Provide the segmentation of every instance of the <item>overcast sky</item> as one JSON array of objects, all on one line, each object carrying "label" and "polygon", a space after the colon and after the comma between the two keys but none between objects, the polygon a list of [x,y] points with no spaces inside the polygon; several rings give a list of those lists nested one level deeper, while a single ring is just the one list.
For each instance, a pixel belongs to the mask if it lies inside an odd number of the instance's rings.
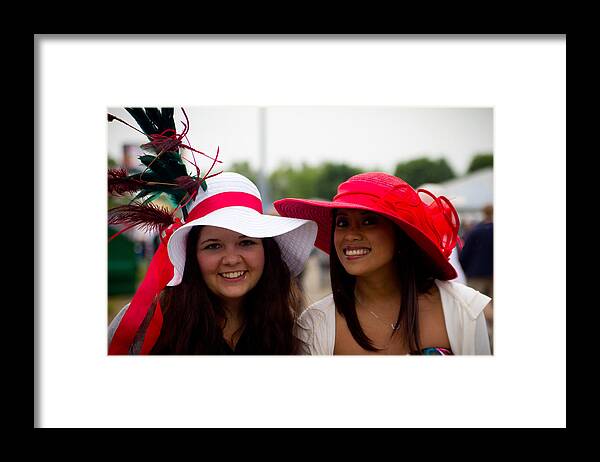
[{"label": "overcast sky", "polygon": [[[258,169],[261,164],[261,151],[264,152],[265,168],[270,172],[286,161],[297,166],[304,162],[314,165],[326,160],[351,164],[364,169],[386,171],[392,174],[396,163],[424,156],[434,159],[445,157],[458,176],[464,174],[474,154],[493,151],[493,108],[426,108],[350,106],[271,106],[261,110],[254,106],[242,106],[198,107],[184,107],[190,120],[189,141],[194,148],[212,155],[220,148],[221,169],[226,170],[235,161],[248,161],[252,167]],[[130,128],[116,121],[108,124],[108,154],[116,159],[122,155],[124,144],[139,145],[146,142],[145,138]],[[107,111],[138,127],[132,117],[122,108],[110,107]],[[175,109],[175,119],[178,132],[183,128],[179,121],[185,120],[180,107]],[[199,156],[200,169],[207,169],[211,162]]]}]

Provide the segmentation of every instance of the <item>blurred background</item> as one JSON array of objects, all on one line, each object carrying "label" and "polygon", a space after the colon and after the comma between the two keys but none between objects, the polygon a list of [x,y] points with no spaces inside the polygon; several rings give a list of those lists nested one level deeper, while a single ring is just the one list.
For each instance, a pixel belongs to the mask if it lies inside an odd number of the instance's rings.
[{"label": "blurred background", "polygon": [[[221,107],[185,107],[189,122],[188,145],[212,156],[218,151],[221,162],[213,171],[235,171],[248,177],[259,187],[265,212],[275,214],[272,203],[280,198],[291,197],[331,200],[339,183],[358,173],[369,171],[382,171],[398,176],[416,188],[423,187],[438,195],[442,194],[449,198],[458,210],[461,223],[460,235],[463,239],[475,225],[484,219],[483,209],[493,203],[493,108],[324,107]],[[129,301],[142,279],[157,245],[157,236],[130,229],[109,242],[108,249],[108,322]],[[116,120],[107,125],[108,168],[123,167],[132,173],[143,170],[138,157],[143,154],[139,146],[148,141],[142,134]],[[328,256],[315,248],[301,277],[309,304],[330,293]],[[124,108],[109,107],[107,112],[138,128],[137,124]],[[196,153],[196,161],[203,174],[210,167],[212,161]],[[116,198],[108,196],[108,208],[128,203],[133,197]],[[176,130],[181,132],[185,118],[180,108],[175,107]],[[452,260],[459,273],[459,282],[467,282],[456,254]],[[115,234],[120,229],[108,227],[108,236]],[[488,316],[491,341],[492,321],[491,311]],[[157,199],[158,204],[170,206],[165,200]],[[183,156],[191,159],[190,152],[182,151]]]}]

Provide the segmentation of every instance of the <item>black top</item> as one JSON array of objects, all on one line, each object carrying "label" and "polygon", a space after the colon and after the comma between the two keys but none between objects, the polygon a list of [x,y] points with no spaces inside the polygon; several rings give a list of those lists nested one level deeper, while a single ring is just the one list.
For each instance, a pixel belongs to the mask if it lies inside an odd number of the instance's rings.
[{"label": "black top", "polygon": [[236,344],[234,349],[232,349],[225,339],[222,339],[222,343],[220,347],[220,351],[215,354],[232,355],[243,355],[260,354],[256,349],[251,339],[251,335],[248,333],[248,329],[244,329],[241,335]]},{"label": "black top", "polygon": [[[217,345],[212,346],[212,351],[201,354],[214,355],[263,355],[280,354],[278,353],[261,351],[261,345],[255,340],[258,338],[256,334],[252,332],[252,328],[247,326],[243,331],[235,347],[232,349],[223,337]],[[140,354],[143,344],[148,326],[153,313],[153,307],[147,314],[139,329],[129,350],[129,354],[135,355]],[[129,307],[128,303],[115,317],[111,322],[108,329],[108,343],[110,343],[115,332],[123,316]],[[159,354],[175,354],[167,351],[163,351]]]}]

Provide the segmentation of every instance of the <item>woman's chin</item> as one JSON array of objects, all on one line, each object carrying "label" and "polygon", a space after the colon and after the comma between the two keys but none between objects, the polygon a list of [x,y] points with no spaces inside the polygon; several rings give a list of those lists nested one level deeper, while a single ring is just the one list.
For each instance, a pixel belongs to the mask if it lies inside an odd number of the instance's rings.
[{"label": "woman's chin", "polygon": [[237,300],[242,298],[250,291],[245,287],[240,287],[238,288],[228,288],[220,291],[219,296],[226,300]]},{"label": "woman's chin", "polygon": [[343,266],[347,273],[353,276],[361,276],[370,272],[371,269],[366,265],[358,264],[344,264],[341,266]]}]

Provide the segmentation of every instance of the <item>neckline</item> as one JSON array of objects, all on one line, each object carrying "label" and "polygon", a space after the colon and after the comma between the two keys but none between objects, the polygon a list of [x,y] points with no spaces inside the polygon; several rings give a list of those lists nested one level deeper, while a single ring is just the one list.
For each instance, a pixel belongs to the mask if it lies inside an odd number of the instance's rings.
[{"label": "neckline", "polygon": [[[440,294],[440,298],[444,320],[450,343],[450,351],[453,351],[452,345],[452,341],[450,337],[450,333],[447,328],[448,324],[448,319],[447,312],[448,314],[447,300],[445,290],[442,283],[446,283],[450,281],[442,281],[435,278],[434,282]],[[333,340],[331,347],[331,355],[334,355],[337,323],[337,310],[335,305],[335,301],[333,297],[333,292],[329,296],[331,299],[331,303],[333,307],[333,322],[331,323],[333,331],[333,335],[331,337]],[[410,353],[405,354],[410,356]]]}]

